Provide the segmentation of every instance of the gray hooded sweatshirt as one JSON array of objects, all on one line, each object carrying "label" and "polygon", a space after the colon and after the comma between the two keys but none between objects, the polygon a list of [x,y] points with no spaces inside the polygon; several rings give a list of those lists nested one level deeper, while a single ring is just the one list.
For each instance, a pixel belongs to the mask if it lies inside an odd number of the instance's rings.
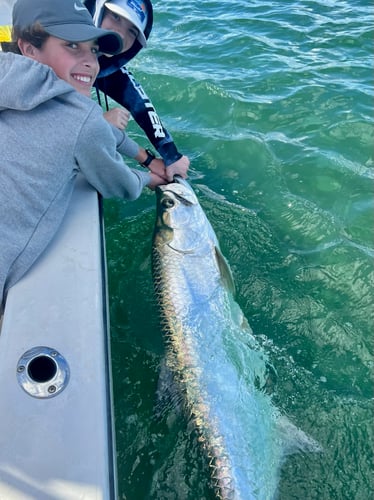
[{"label": "gray hooded sweatshirt", "polygon": [[94,101],[80,94],[71,86],[57,77],[51,68],[20,55],[0,52],[0,310],[8,289],[20,279],[45,249],[57,231],[68,208],[77,174],[81,173],[93,187],[105,197],[118,197],[130,200],[136,199],[150,180],[149,173],[131,169],[124,163],[121,154],[136,157],[139,147],[123,133],[106,122],[101,109]]}]

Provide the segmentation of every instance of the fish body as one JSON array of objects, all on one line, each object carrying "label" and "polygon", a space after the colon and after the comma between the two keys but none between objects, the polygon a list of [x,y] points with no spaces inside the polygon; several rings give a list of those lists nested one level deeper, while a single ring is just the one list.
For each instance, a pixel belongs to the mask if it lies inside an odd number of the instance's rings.
[{"label": "fish body", "polygon": [[234,287],[230,269],[220,250],[216,235],[191,187],[186,181],[179,181],[157,188],[157,216],[153,239],[152,262],[155,291],[161,314],[166,341],[166,366],[171,371],[188,413],[198,431],[198,435],[208,458],[217,498],[228,500],[273,499],[276,495],[281,464],[286,451],[288,435],[292,432],[300,444],[305,440],[312,443],[305,435],[282,417],[267,394],[260,388],[265,385],[267,370],[267,357],[258,345],[247,322],[233,296]]}]

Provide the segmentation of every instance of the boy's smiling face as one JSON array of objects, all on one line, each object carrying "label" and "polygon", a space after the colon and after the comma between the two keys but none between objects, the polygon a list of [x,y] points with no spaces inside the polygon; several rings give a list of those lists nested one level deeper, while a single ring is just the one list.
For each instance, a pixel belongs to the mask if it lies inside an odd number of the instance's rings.
[{"label": "boy's smiling face", "polygon": [[91,94],[91,90],[99,71],[98,54],[98,42],[93,40],[85,42],[70,42],[51,36],[50,35],[40,50],[27,43],[21,50],[23,54],[51,67],[59,77],[71,85],[80,93],[89,97]]}]

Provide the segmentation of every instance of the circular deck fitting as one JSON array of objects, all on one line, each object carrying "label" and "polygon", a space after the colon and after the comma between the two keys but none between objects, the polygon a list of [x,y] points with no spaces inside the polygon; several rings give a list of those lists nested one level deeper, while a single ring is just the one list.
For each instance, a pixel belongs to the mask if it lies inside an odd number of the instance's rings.
[{"label": "circular deck fitting", "polygon": [[26,351],[19,360],[17,366],[17,376],[18,382],[24,391],[30,395],[37,398],[50,398],[55,396],[61,392],[68,384],[70,371],[68,364],[63,356],[57,350],[43,346],[39,346]]}]

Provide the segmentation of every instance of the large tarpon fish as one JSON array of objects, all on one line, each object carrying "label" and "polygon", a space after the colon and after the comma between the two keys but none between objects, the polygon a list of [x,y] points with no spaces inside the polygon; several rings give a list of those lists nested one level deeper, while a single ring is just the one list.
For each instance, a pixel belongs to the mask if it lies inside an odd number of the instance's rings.
[{"label": "large tarpon fish", "polygon": [[267,357],[257,343],[240,308],[233,298],[234,286],[229,266],[220,251],[216,235],[190,185],[180,178],[175,182],[157,188],[157,216],[153,241],[152,262],[155,290],[166,335],[166,364],[183,399],[188,413],[198,430],[199,438],[206,452],[214,481],[217,498],[229,500],[275,499],[281,466],[284,456],[295,448],[318,450],[318,445],[283,417],[272,403],[270,396],[261,388],[265,386],[267,371]]}]

